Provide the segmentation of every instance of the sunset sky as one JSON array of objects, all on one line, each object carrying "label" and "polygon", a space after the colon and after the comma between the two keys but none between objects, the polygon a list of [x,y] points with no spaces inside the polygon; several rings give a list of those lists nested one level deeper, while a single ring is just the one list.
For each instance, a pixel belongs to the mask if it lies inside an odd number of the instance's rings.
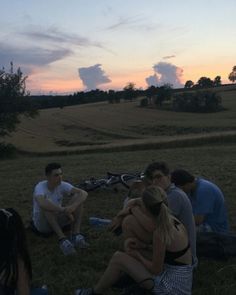
[{"label": "sunset sky", "polygon": [[188,80],[195,82],[204,75],[213,79],[220,74],[223,83],[229,83],[228,76],[236,62],[236,33],[235,24],[236,0],[103,0],[8,0],[0,0],[0,66],[8,70],[12,60],[15,68],[20,67],[25,75],[28,75],[27,88],[32,94],[65,93],[95,89],[122,89],[129,82],[133,82],[137,88],[146,88],[150,85],[160,85],[164,83],[171,83],[175,87],[180,87]]}]

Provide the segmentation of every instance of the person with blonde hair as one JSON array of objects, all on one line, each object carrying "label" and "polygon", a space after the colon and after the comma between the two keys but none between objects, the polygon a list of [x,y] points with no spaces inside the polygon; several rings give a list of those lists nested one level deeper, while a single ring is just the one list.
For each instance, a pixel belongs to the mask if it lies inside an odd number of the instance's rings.
[{"label": "person with blonde hair", "polygon": [[[187,232],[182,223],[171,214],[165,202],[166,198],[165,192],[161,188],[152,186],[145,189],[142,194],[141,201],[139,206],[144,215],[151,220],[154,226],[151,234],[152,242],[152,257],[146,258],[137,247],[133,247],[132,238],[125,240],[125,248],[126,252],[117,251],[113,255],[106,270],[94,288],[84,289],[77,289],[75,292],[76,295],[82,295],[101,294],[107,289],[113,286],[120,279],[122,275],[127,274],[136,281],[139,286],[147,290],[151,290],[153,294],[165,294],[186,295],[191,294],[192,284],[192,255]],[[130,214],[134,214],[137,206],[129,207]]]}]

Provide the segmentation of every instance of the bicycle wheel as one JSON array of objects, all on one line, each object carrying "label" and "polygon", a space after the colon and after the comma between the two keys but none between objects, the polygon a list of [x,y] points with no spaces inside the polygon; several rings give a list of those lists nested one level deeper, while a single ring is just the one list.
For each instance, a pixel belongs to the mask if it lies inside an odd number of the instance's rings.
[{"label": "bicycle wheel", "polygon": [[101,187],[105,184],[106,181],[103,179],[96,179],[92,178],[89,180],[87,180],[82,183],[79,184],[75,187],[77,187],[84,190],[88,192],[91,191],[93,191]]},{"label": "bicycle wheel", "polygon": [[141,182],[140,175],[138,174],[122,174],[120,177],[120,182],[128,189],[129,189],[131,185],[135,180],[140,180]]}]

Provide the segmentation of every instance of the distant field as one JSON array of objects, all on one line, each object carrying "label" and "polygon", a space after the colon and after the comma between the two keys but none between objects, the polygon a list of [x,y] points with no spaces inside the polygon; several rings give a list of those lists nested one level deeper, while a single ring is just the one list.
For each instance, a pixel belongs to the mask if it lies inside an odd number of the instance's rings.
[{"label": "distant field", "polygon": [[210,134],[223,134],[236,132],[236,91],[222,91],[223,105],[227,110],[217,113],[201,114],[174,112],[147,108],[139,108],[139,101],[131,102],[123,102],[119,104],[97,103],[70,107],[42,110],[37,118],[33,119],[23,118],[21,124],[17,127],[17,131],[10,138],[6,138],[7,141],[14,144],[19,150],[43,153],[57,151],[64,151],[83,150],[107,148],[115,148],[120,146],[135,145],[154,143],[176,139],[192,138]]}]

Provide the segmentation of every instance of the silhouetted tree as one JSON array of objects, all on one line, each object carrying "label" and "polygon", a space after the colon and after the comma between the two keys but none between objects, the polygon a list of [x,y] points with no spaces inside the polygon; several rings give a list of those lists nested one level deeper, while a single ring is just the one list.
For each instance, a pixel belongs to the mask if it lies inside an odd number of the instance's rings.
[{"label": "silhouetted tree", "polygon": [[206,77],[201,77],[198,81],[196,85],[194,86],[197,86],[199,88],[206,88],[211,87],[215,84],[214,83],[210,78]]},{"label": "silhouetted tree", "polygon": [[213,82],[213,85],[216,86],[220,86],[222,84],[221,80],[221,76],[216,76]]},{"label": "silhouetted tree", "polygon": [[185,84],[184,88],[192,88],[194,86],[194,82],[190,80],[187,80]]},{"label": "silhouetted tree", "polygon": [[232,82],[234,83],[236,80],[236,66],[234,66],[231,73],[229,74],[228,79]]},{"label": "silhouetted tree", "polygon": [[127,100],[133,100],[136,96],[135,88],[135,84],[133,82],[129,82],[123,89],[124,93],[124,99]]},{"label": "silhouetted tree", "polygon": [[158,87],[156,87],[152,85],[153,86],[148,87],[145,91],[146,95],[148,99],[149,104],[151,104],[154,97],[157,95],[158,91]]},{"label": "silhouetted tree", "polygon": [[108,102],[111,103],[120,103],[120,98],[118,94],[118,93],[113,90],[109,90],[108,93]]},{"label": "silhouetted tree", "polygon": [[149,98],[150,98],[154,97],[157,93],[158,91],[158,87],[156,87],[152,85],[153,86],[148,87],[145,92],[146,92],[146,96]]},{"label": "silhouetted tree", "polygon": [[163,102],[166,101],[167,101],[171,99],[172,92],[172,88],[170,84],[164,84],[164,85],[159,87],[157,94],[156,101],[155,99],[155,104],[161,107],[162,107]]},{"label": "silhouetted tree", "polygon": [[11,63],[10,71],[6,72],[4,68],[0,71],[0,136],[4,136],[15,130],[16,125],[20,122],[20,115],[23,114],[27,116],[32,117],[37,114],[36,110],[32,103],[32,101],[29,96],[29,92],[26,91],[25,80],[26,82],[27,77],[23,75],[19,67],[15,73],[13,67],[13,63]]}]

